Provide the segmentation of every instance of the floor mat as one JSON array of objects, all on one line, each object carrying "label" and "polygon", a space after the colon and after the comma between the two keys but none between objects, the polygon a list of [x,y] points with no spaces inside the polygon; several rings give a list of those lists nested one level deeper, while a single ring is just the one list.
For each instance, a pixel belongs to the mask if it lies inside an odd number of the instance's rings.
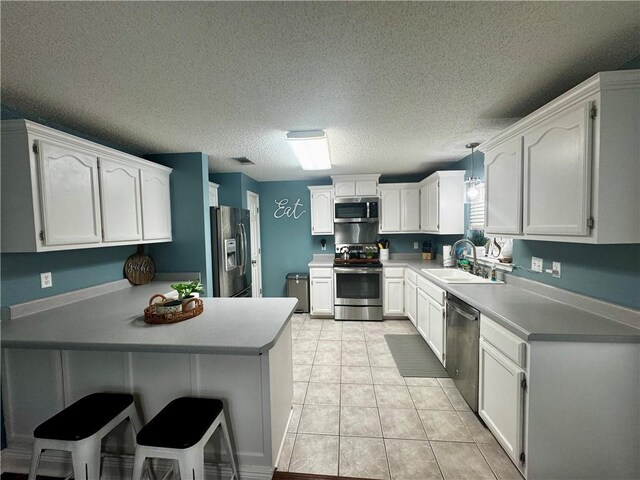
[{"label": "floor mat", "polygon": [[401,376],[406,377],[425,377],[448,378],[449,376],[446,370],[421,336],[417,335],[388,334],[384,336],[396,365]]}]

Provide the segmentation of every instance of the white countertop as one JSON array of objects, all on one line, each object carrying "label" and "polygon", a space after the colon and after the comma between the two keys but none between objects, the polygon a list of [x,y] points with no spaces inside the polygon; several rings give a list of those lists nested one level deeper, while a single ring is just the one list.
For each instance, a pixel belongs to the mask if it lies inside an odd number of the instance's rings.
[{"label": "white countertop", "polygon": [[422,269],[442,268],[441,260],[430,261],[414,260],[392,260],[382,262],[386,266],[400,266],[409,267],[449,293],[461,299],[498,322],[521,338],[530,341],[612,342],[617,343],[640,343],[640,329],[574,307],[533,292],[507,284],[448,284],[423,273]]},{"label": "white countertop", "polygon": [[183,353],[228,354],[258,355],[267,352],[275,343],[293,313],[297,301],[293,298],[202,298],[205,310],[201,315],[179,323],[162,325],[151,325],[144,323],[143,311],[153,293],[171,291],[170,282],[155,281],[146,285],[134,286],[17,318],[2,321],[1,332],[1,344],[3,348],[25,348],[79,350],[140,351]]},{"label": "white countertop", "polygon": [[[640,343],[640,329],[610,319],[575,307],[536,293],[508,284],[453,284],[445,283],[433,277],[425,275],[422,269],[431,269],[442,268],[441,259],[425,261],[409,254],[406,259],[393,259],[382,262],[385,267],[408,267],[449,293],[463,300],[525,340],[530,341],[612,342],[619,343]],[[333,263],[333,255],[314,255],[308,267],[331,267]]]}]

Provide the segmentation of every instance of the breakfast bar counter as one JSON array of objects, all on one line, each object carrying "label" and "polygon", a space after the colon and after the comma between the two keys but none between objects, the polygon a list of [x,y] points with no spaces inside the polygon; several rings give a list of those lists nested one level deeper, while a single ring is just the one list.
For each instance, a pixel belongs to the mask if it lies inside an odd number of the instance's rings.
[{"label": "breakfast bar counter", "polygon": [[[203,298],[204,312],[199,316],[174,324],[152,325],[144,323],[143,311],[154,293],[171,293],[170,282],[157,281],[143,286],[130,286],[124,282],[84,297],[73,295],[12,307],[2,320],[3,408],[8,448],[3,451],[3,471],[26,472],[29,464],[34,427],[88,393],[105,391],[134,393],[143,421],[148,421],[173,399],[184,395],[214,397],[223,399],[240,476],[245,479],[271,479],[291,414],[292,384],[291,331],[290,320],[297,301],[291,298]],[[126,478],[132,466],[132,449],[127,423],[109,436],[105,448],[118,454],[106,458],[103,467],[103,478]],[[40,474],[64,477],[70,469],[68,457],[48,450],[41,461]],[[205,450],[206,471],[210,474],[227,473],[213,464],[226,461],[219,440],[214,437]]]}]

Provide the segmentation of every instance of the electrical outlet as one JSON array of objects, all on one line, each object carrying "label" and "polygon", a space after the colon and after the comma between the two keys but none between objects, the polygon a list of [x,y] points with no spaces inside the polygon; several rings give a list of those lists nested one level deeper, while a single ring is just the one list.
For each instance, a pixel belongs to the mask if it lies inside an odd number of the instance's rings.
[{"label": "electrical outlet", "polygon": [[552,265],[552,276],[558,278],[562,277],[561,276],[561,262],[553,262]]},{"label": "electrical outlet", "polygon": [[47,288],[52,287],[52,276],[51,272],[45,272],[47,273],[42,273],[40,274],[41,280],[41,288]]},{"label": "electrical outlet", "polygon": [[414,242],[413,244],[413,248],[416,249],[420,248],[419,247],[419,243],[418,242]]},{"label": "electrical outlet", "polygon": [[531,270],[535,272],[542,272],[543,266],[543,259],[538,257],[531,257]]}]

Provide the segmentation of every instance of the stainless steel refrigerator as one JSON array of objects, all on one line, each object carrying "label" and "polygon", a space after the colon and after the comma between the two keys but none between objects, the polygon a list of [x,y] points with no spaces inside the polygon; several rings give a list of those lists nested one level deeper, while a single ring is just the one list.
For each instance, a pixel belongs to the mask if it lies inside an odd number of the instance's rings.
[{"label": "stainless steel refrigerator", "polygon": [[222,207],[210,207],[213,272],[214,297],[252,297],[252,284],[249,245],[251,245],[250,230],[249,210],[220,206]]}]

